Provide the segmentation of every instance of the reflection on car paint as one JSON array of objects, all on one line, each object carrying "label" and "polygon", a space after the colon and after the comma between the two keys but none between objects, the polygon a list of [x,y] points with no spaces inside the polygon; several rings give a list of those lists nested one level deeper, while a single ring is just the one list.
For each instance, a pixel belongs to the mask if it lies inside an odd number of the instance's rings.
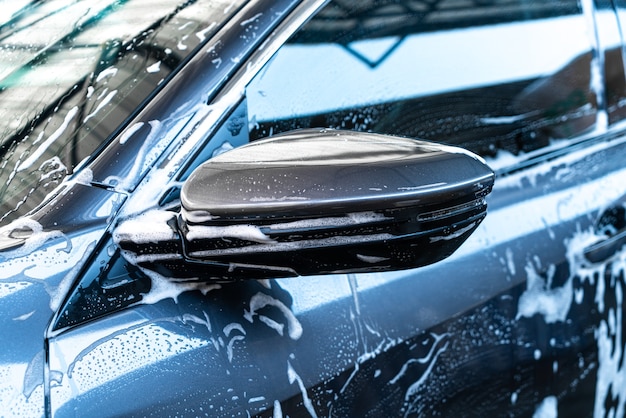
[{"label": "reflection on car paint", "polygon": [[[4,344],[18,345],[9,362],[3,361],[0,365],[0,411],[16,416],[43,416],[44,401],[43,360],[43,343],[38,352],[32,352],[30,345],[24,350],[19,349],[20,342],[10,343],[14,340],[34,338],[33,333],[39,336],[44,335],[50,316],[60,305],[77,275],[86,255],[90,254],[102,231],[95,231],[70,239],[58,231],[42,231],[34,221],[18,220],[8,227],[27,226],[36,232],[22,247],[12,251],[0,253],[0,259],[6,260],[0,272],[0,300],[8,298],[15,301],[12,305],[9,313],[14,324],[3,328],[5,332],[10,332],[14,335]],[[49,306],[41,306],[38,299],[28,297],[32,292],[49,294]],[[38,303],[34,307],[25,302],[30,301]],[[60,379],[55,374],[52,379]],[[68,246],[74,250],[68,252]]]},{"label": "reflection on car paint", "polygon": [[[245,354],[245,339],[252,330],[266,327],[280,337],[296,340],[302,335],[302,326],[282,297],[278,297],[277,284],[258,283],[260,289],[248,299],[241,300],[240,311],[241,322],[232,322],[222,325],[212,323],[217,317],[201,308],[201,316],[188,312],[176,317],[149,320],[139,319],[122,329],[114,326],[80,335],[75,338],[70,334],[54,338],[51,343],[51,370],[65,377],[50,389],[55,393],[55,402],[63,402],[97,387],[148,365],[156,364],[168,358],[206,347],[213,347],[216,353],[224,356],[232,364],[237,354]],[[166,296],[175,301],[186,289],[177,286],[171,288]],[[262,393],[246,395],[250,403],[266,400]],[[302,383],[294,368],[289,364],[289,379]],[[223,286],[214,284],[205,289],[204,295],[212,291],[218,292]],[[160,293],[158,297],[152,297],[152,304],[165,297],[165,293]],[[225,370],[225,374],[231,374],[231,370]],[[60,359],[66,359],[66,366]]]},{"label": "reflection on car paint", "polygon": [[78,341],[74,341],[70,344],[62,344],[62,352],[58,353],[56,345],[50,348],[53,354],[62,354],[63,358],[71,362],[66,365],[59,363],[53,358],[50,363],[50,369],[64,376],[56,385],[52,385],[51,389],[55,395],[55,402],[63,403],[74,396],[84,393],[121,377],[130,372],[191,350],[206,346],[210,343],[202,338],[186,336],[172,333],[158,324],[145,322],[131,325],[123,329],[107,330],[103,332],[85,335]]},{"label": "reflection on car paint", "polygon": [[[282,336],[298,339],[306,330],[284,303],[274,297],[258,291],[248,302],[249,309],[243,308],[242,313],[243,318],[252,325],[255,323],[262,324]],[[433,341],[425,355],[408,360],[389,380],[389,384],[397,384],[406,373],[407,368],[413,364],[423,366],[424,372],[408,386],[404,396],[405,405],[403,410],[409,415],[422,409],[423,391],[437,360],[449,346],[449,339],[458,337],[460,329],[453,329],[443,334],[431,334]],[[195,323],[203,326],[213,335],[210,339],[215,350],[224,350],[229,362],[233,361],[239,343],[245,343],[247,334],[245,322],[225,324],[218,335],[214,334],[209,315],[203,311],[204,320],[196,315],[186,313],[182,315],[181,320],[186,323]],[[340,390],[335,394],[336,398],[347,394],[352,383],[360,374],[368,361],[374,360],[381,354],[402,345],[402,341],[387,340],[378,333],[379,343],[371,349],[365,349],[355,362],[353,371]],[[260,308],[271,305],[280,307],[279,311],[286,316],[280,320],[286,320],[288,324],[297,320],[296,333],[282,332],[285,328],[274,318],[265,317],[257,312]],[[295,384],[302,390],[301,380],[290,360],[287,360],[287,370],[290,384]],[[554,411],[557,397],[550,396],[537,406],[537,413],[544,411]],[[313,416],[317,416],[309,394],[305,390],[302,394],[305,409]],[[175,299],[184,291],[184,287],[173,286],[168,296]],[[355,284],[353,288],[355,305],[354,312],[358,318],[360,310]],[[272,403],[266,396],[253,396],[249,394],[251,402],[263,400]],[[541,351],[533,349],[534,360],[541,360]],[[511,403],[515,404],[518,400],[514,392],[511,396]],[[504,335],[498,338],[505,344],[508,337]],[[275,408],[275,413],[282,413],[283,407]],[[378,377],[382,374],[376,369],[373,376]],[[258,316],[258,322],[248,318]],[[604,360],[600,357],[600,371]],[[588,242],[589,236],[585,236],[584,244]],[[215,285],[214,291],[222,287]],[[615,356],[619,360],[619,349]],[[277,399],[272,405],[280,404]],[[462,329],[473,329],[473,327],[463,327]],[[554,372],[558,369],[555,361]],[[621,254],[622,263],[625,255]],[[104,343],[108,338],[102,338]],[[581,373],[586,373],[585,368]],[[358,339],[362,338],[355,334]]]},{"label": "reflection on car paint", "polygon": [[[221,327],[211,322],[217,318],[203,309],[200,316],[187,312],[176,318],[164,318],[136,324],[121,330],[114,328],[86,334],[77,339],[69,335],[53,339],[51,344],[52,370],[67,377],[58,380],[61,384],[52,387],[57,402],[62,402],[130,372],[184,352],[211,347],[217,352],[225,355],[229,363],[237,362],[237,354],[245,355],[248,349],[246,340],[250,334],[258,333],[258,328],[264,326],[282,338],[298,340],[305,330],[283,297],[277,297],[278,283],[273,281],[269,284],[258,283],[267,290],[257,291],[240,309],[242,322],[231,322]],[[415,369],[421,370],[419,377],[408,386],[404,395],[405,406],[409,411],[418,400],[415,394],[425,385],[438,357],[446,350],[448,334],[432,334],[424,339],[422,347],[390,376],[385,375],[390,385],[406,387],[409,369],[413,369],[411,376],[415,376]],[[391,340],[374,331],[380,341],[371,348],[366,348],[358,358],[350,375],[336,393],[334,397],[348,396],[360,387],[362,380],[361,367],[381,354],[403,344],[402,340]],[[297,368],[294,355],[289,353],[283,360],[284,370],[288,383],[296,387],[302,398],[302,413],[318,417],[316,403],[308,392]],[[260,392],[243,394],[249,405],[259,404],[252,412],[265,405],[273,405],[275,416],[282,416],[282,409],[279,398],[274,400],[260,388],[256,390]],[[191,338],[158,324],[167,323],[189,325],[195,330]],[[55,358],[66,358],[71,363],[65,368]],[[238,400],[241,395],[238,389],[233,389],[233,401]],[[99,363],[94,370],[101,372],[95,375],[90,371],[92,362]],[[381,370],[375,370],[375,378],[381,377]],[[214,291],[219,291],[220,286],[215,284]],[[232,370],[225,370],[226,375],[230,374]],[[293,408],[289,407],[288,411],[293,414]],[[358,302],[354,308],[358,312]],[[107,371],[106,377],[101,371]]]}]

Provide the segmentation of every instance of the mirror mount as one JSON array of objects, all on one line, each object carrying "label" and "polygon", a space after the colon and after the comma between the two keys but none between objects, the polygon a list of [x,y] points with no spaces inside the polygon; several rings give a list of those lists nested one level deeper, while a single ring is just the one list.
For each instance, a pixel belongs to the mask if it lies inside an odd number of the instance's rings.
[{"label": "mirror mount", "polygon": [[[143,268],[180,280],[210,280],[257,279],[323,274],[386,271],[419,267],[439,261],[451,255],[469,236],[486,216],[485,198],[493,186],[494,174],[480,158],[462,149],[427,142],[376,134],[321,129],[307,129],[287,133],[240,147],[209,160],[197,168],[182,187],[180,213],[156,211],[120,223],[114,233],[114,238],[129,261]],[[157,221],[160,226],[149,233],[145,233],[146,225]]]}]

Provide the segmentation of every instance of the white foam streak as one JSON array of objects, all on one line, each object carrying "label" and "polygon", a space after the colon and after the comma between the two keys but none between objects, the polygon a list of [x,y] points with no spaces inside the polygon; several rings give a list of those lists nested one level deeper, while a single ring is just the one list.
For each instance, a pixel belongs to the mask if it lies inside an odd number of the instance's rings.
[{"label": "white foam streak", "polygon": [[363,212],[359,213],[350,213],[343,217],[335,217],[317,218],[305,220],[273,224],[266,227],[272,230],[279,230],[309,228],[314,228],[328,226],[345,226],[365,224],[375,222],[388,220],[389,218],[382,214],[373,212]]},{"label": "white foam streak", "polygon": [[526,266],[527,282],[527,289],[521,296],[519,301],[517,319],[521,317],[531,317],[536,314],[542,315],[547,323],[564,322],[570,309],[573,298],[573,293],[572,280],[568,280],[562,287],[551,288],[550,285],[554,272],[554,266],[548,270],[549,277],[545,280],[536,271],[534,266],[530,263]]},{"label": "white foam streak", "polygon": [[120,144],[124,145],[131,136],[144,126],[144,122],[139,122],[134,124],[130,127],[124,131],[123,135],[120,137],[119,142]]},{"label": "white foam streak", "polygon": [[96,83],[97,83],[104,79],[104,78],[113,76],[117,74],[118,70],[117,68],[113,67],[109,67],[99,73],[96,79]]},{"label": "white foam streak", "polygon": [[287,372],[290,385],[297,381],[299,389],[300,389],[304,405],[311,417],[317,418],[317,414],[311,401],[306,391],[306,387],[300,377],[296,372],[288,360],[288,368]]},{"label": "white foam streak", "polygon": [[[598,347],[598,364],[594,417],[602,417],[609,416],[620,417],[626,414],[625,406],[626,398],[626,367],[623,363],[622,357],[626,348],[623,341],[623,288],[624,282],[617,279],[622,277],[626,271],[626,250],[623,249],[614,260],[609,285],[611,291],[615,292],[615,306],[610,308],[606,314],[606,319],[602,320],[596,330],[595,335]],[[604,278],[601,274],[597,279],[596,300],[600,293],[604,294],[605,289],[600,289],[600,282],[604,282]],[[604,410],[607,405],[610,405],[608,410]],[[611,400],[610,404],[607,400]]]},{"label": "white foam streak", "polygon": [[35,152],[31,153],[27,159],[18,166],[17,172],[27,169],[42,156],[53,143],[62,135],[78,112],[78,107],[76,106],[69,111],[64,120],[64,121],[55,132],[51,135],[39,146]]},{"label": "white foam streak", "polygon": [[558,409],[557,411],[558,403],[558,399],[554,396],[550,396],[545,398],[535,411],[532,418],[558,418]]},{"label": "white foam streak", "polygon": [[159,61],[155,63],[146,68],[146,71],[149,73],[156,73],[160,71],[161,61]]},{"label": "white foam streak", "polygon": [[87,122],[88,120],[97,115],[98,112],[108,104],[109,104],[114,97],[117,93],[117,90],[113,90],[100,102],[95,110],[84,118],[83,123]]},{"label": "white foam streak", "polygon": [[199,291],[205,295],[210,291],[220,289],[222,285],[208,282],[177,282],[149,270],[144,270],[144,272],[151,280],[151,288],[149,292],[143,295],[142,302],[144,304],[154,304],[162,300],[169,299],[173,299],[176,303],[179,295],[185,292],[192,291]]},{"label": "white foam streak", "polygon": [[176,239],[175,231],[167,223],[175,218],[176,214],[172,212],[160,210],[152,210],[120,223],[115,229],[113,235],[113,239],[118,244],[123,241],[130,241],[136,243],[156,243],[166,241],[172,241]]},{"label": "white foam streak", "polygon": [[148,122],[150,123],[151,130],[140,150],[133,166],[130,171],[125,177],[111,176],[104,180],[104,183],[113,185],[117,190],[127,190],[131,189],[138,179],[137,178],[141,173],[144,167],[152,163],[155,158],[159,155],[161,150],[157,145],[162,125],[160,121],[154,120]]},{"label": "white foam streak", "polygon": [[262,318],[271,319],[267,317],[259,314],[258,311],[268,306],[276,307],[283,315],[287,322],[288,335],[292,340],[297,340],[301,337],[303,330],[300,323],[294,314],[283,302],[264,293],[259,292],[252,297],[249,304],[249,310],[245,312],[244,316],[251,324],[257,314],[262,322],[274,329],[281,335],[283,334],[277,329],[278,324],[275,320],[267,321]]},{"label": "white foam streak", "polygon": [[206,258],[214,256],[230,255],[263,252],[276,252],[291,251],[309,248],[317,248],[323,246],[333,246],[348,245],[352,243],[357,243],[381,241],[388,240],[396,237],[391,234],[374,234],[371,235],[338,236],[315,240],[304,240],[293,242],[277,242],[271,241],[266,244],[251,245],[245,247],[210,250],[190,252],[190,255],[194,257]]},{"label": "white foam streak", "polygon": [[275,241],[263,233],[258,226],[250,225],[236,225],[222,226],[200,226],[194,225],[189,227],[189,229],[185,237],[190,241],[201,239],[221,238],[223,237],[234,238],[266,244],[276,243]]}]

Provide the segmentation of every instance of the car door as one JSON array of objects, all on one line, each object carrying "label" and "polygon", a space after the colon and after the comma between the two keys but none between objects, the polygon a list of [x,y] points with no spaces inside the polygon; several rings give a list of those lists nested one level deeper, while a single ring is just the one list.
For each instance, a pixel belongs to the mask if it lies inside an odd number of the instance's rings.
[{"label": "car door", "polygon": [[[469,407],[477,416],[540,412],[569,415],[623,414],[623,396],[620,392],[621,312],[624,179],[619,122],[624,85],[617,9],[558,1],[541,10],[530,4],[519,4],[517,9],[496,12],[487,6],[455,11],[434,8],[430,13],[412,15],[407,5],[328,6],[283,48],[248,88],[249,115],[254,134],[265,135],[304,126],[320,126],[400,134],[460,145],[481,154],[498,174],[486,221],[455,255],[440,263],[404,274],[403,280],[365,276],[349,277],[360,324],[355,335],[362,345],[358,364],[342,385],[320,385],[335,394],[332,409],[342,415],[361,407],[359,414],[376,416],[391,410],[407,415],[464,415]],[[381,354],[381,328],[389,338],[404,320],[422,331],[405,343],[414,349],[422,343],[429,349],[412,353],[391,343]],[[465,20],[479,10],[488,18]],[[405,330],[398,338],[404,342],[411,331]],[[371,323],[385,323],[372,330]]]},{"label": "car door", "polygon": [[[55,415],[173,414],[191,416],[408,416],[437,415],[584,416],[623,415],[622,321],[624,197],[626,193],[621,100],[624,90],[619,33],[615,12],[572,2],[537,4],[453,6],[419,10],[410,3],[394,4],[331,2],[280,48],[292,28],[306,20],[316,5],[297,8],[281,27],[249,61],[211,105],[223,114],[191,134],[204,138],[204,148],[194,151],[175,149],[151,171],[121,212],[120,218],[151,209],[176,207],[180,186],[194,166],[230,148],[280,132],[307,127],[361,130],[421,138],[462,146],[483,156],[498,174],[485,221],[454,255],[434,265],[397,272],[329,275],[227,283],[177,281],[133,267],[109,240],[102,243],[51,326],[48,342],[50,410]],[[168,161],[185,160],[175,171]],[[259,65],[273,55],[266,67]]]}]

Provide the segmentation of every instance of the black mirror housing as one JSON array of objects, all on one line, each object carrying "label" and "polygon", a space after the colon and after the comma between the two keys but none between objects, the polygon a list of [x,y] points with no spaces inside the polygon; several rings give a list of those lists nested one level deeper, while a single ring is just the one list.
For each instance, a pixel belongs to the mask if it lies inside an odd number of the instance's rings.
[{"label": "black mirror housing", "polygon": [[115,233],[116,239],[131,260],[140,266],[174,278],[207,280],[256,279],[321,274],[399,270],[427,265],[448,257],[467,239],[486,215],[485,197],[492,189],[494,173],[480,158],[462,149],[428,142],[376,134],[318,129],[308,129],[291,132],[237,148],[205,162],[194,171],[181,190],[181,212],[168,218],[169,238],[142,244],[130,231],[138,226],[121,223]]}]

